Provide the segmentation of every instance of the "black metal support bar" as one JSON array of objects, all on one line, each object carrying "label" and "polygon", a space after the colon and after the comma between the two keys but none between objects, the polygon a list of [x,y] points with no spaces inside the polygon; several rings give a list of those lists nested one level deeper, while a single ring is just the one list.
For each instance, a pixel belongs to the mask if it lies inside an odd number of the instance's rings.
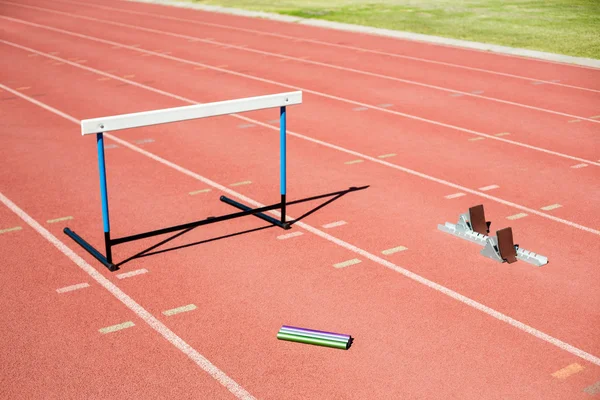
[{"label": "black metal support bar", "polygon": [[105,242],[106,256],[107,261],[112,264],[112,254],[111,245],[110,232],[105,232],[104,235]]},{"label": "black metal support bar", "polygon": [[78,235],[73,231],[68,228],[64,228],[63,232],[70,237],[78,244],[99,261],[112,272],[118,270],[118,267],[110,262],[110,261],[97,250]]},{"label": "black metal support bar", "polygon": [[280,222],[283,224],[287,223],[286,222],[286,196],[287,195],[283,194],[281,196],[281,211]]},{"label": "black metal support bar", "polygon": [[[284,229],[290,229],[291,225],[288,223],[283,223],[275,218],[260,212],[254,214],[255,216],[264,220],[270,223],[278,226]],[[251,208],[245,205],[234,200],[228,198],[224,196],[220,196],[220,200],[226,203],[242,210],[247,211],[253,210]],[[278,204],[276,208],[280,208],[280,204]],[[255,209],[258,210],[260,209]]]}]

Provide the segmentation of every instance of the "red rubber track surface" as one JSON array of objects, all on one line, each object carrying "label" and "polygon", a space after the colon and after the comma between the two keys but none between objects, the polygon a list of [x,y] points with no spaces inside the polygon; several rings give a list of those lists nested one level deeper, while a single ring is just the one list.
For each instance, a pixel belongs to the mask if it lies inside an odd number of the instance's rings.
[{"label": "red rubber track surface", "polygon": [[[253,231],[129,261],[116,273],[109,272],[61,232],[66,225],[102,249],[101,217],[94,138],[80,136],[78,125],[27,100],[34,99],[78,119],[186,105],[189,101],[204,102],[304,89],[304,104],[288,108],[288,129],[303,136],[288,137],[288,196],[291,200],[367,184],[367,190],[349,193],[301,221],[450,289],[595,356],[600,355],[598,278],[600,184],[597,164],[575,169],[576,157],[598,163],[600,125],[592,121],[570,122],[571,118],[469,96],[453,97],[447,92],[351,72],[173,37],[1,3],[0,34],[0,84],[27,96],[0,91],[1,142],[0,191],[253,396],[260,398],[590,398],[583,390],[600,379],[600,367],[297,226],[286,232],[250,217],[198,228],[166,244],[166,249],[247,231]],[[231,398],[231,393],[158,334],[8,208],[0,207],[0,231],[20,225],[23,229],[0,234],[3,290],[2,365],[2,384],[10,398],[165,398]],[[588,118],[600,114],[599,93],[581,88],[599,90],[600,71],[528,59],[254,19],[118,1],[103,1],[86,5],[63,2],[28,1],[23,4],[232,44],[464,91],[484,90],[485,96]],[[253,183],[230,188],[265,205],[278,202],[279,147],[277,131],[260,124],[275,125],[276,109],[243,114],[258,124],[228,116],[114,133],[117,138],[225,186],[246,180]],[[188,194],[211,186],[106,138],[107,172],[113,238],[231,212],[231,208],[217,200],[222,191]],[[517,244],[549,257],[551,263],[539,269],[523,262],[500,265],[479,255],[479,247],[438,231],[436,226],[483,202],[492,231],[511,225]],[[282,323],[351,334],[356,340],[348,352],[275,340]],[[240,31],[228,26],[384,51],[577,86],[537,85],[519,78]],[[161,240],[154,238],[115,247],[115,259],[122,260]],[[102,9],[98,6],[213,23],[219,27]],[[170,54],[171,59],[99,42],[95,38]],[[509,131],[511,143],[477,136],[439,123],[490,135]],[[575,362],[584,369],[562,380],[551,374]],[[132,320],[134,327],[102,335],[98,329]],[[449,200],[445,196],[462,191],[440,179],[491,197],[470,194]],[[287,212],[297,218],[320,203],[291,206]],[[197,305],[193,311],[167,316],[162,311],[190,304]],[[55,290],[85,281],[91,286],[63,294]],[[518,206],[542,212],[514,220],[505,218],[523,212]],[[148,273],[118,280],[117,274],[145,268]],[[351,150],[364,157],[310,141],[307,137]],[[356,258],[362,262],[341,269],[332,265]],[[366,158],[393,153],[385,165]],[[381,251],[399,246],[409,249],[385,256]],[[304,235],[282,240],[276,237],[294,231]],[[378,107],[359,111],[350,101]],[[320,226],[342,220],[348,224],[328,229]],[[44,27],[66,30],[88,36],[78,37]],[[541,207],[557,203],[563,207],[544,212]],[[73,219],[55,224],[46,221],[68,216]],[[396,111],[428,120],[418,120],[384,110]],[[489,185],[500,187],[486,192],[477,189]],[[215,71],[189,62],[222,68]]]}]

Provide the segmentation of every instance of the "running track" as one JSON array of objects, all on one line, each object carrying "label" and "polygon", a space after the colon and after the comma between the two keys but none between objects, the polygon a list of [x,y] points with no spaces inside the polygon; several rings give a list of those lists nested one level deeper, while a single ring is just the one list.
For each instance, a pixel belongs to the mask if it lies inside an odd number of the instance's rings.
[{"label": "running track", "polygon": [[[0,1],[0,111],[1,122],[0,219],[3,294],[2,383],[9,398],[353,398],[588,398],[600,392],[600,307],[599,282],[600,192],[600,70],[261,20],[119,1]],[[94,140],[79,135],[79,119],[302,89],[305,102],[288,110],[288,192],[291,200],[368,184],[368,190],[350,193],[305,218],[285,232],[249,218],[198,228],[166,244],[167,249],[243,232],[238,235],[136,259],[110,274],[61,232],[68,225],[97,246],[102,242]],[[223,193],[253,205],[278,202],[277,112],[273,110],[107,134],[107,171],[113,236],[119,237],[232,211],[217,199]],[[517,244],[550,257],[550,263],[539,269],[525,263],[499,265],[478,255],[478,247],[437,231],[437,223],[452,222],[470,206],[483,203],[493,230],[512,225]],[[277,341],[274,335],[283,323],[352,334],[356,341],[348,352]],[[115,257],[122,260],[157,242],[146,240],[117,247]],[[290,206],[289,215],[299,217],[319,203]],[[189,311],[168,315],[163,312],[190,305]],[[356,259],[361,262],[339,269],[333,265]],[[103,334],[98,330],[117,325],[124,328]],[[401,246],[405,251],[383,252]]]}]

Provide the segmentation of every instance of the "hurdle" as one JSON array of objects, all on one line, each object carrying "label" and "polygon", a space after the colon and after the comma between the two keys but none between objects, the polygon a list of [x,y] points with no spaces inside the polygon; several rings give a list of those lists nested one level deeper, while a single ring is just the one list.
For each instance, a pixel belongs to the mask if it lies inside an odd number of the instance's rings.
[{"label": "hurdle", "polygon": [[[82,136],[95,134],[98,160],[101,206],[103,223],[105,254],[96,249],[79,235],[66,226],[62,231],[111,271],[120,269],[113,262],[112,247],[119,244],[172,232],[180,231],[249,215],[253,215],[283,229],[290,229],[291,225],[286,219],[286,205],[303,201],[286,202],[286,134],[287,126],[286,122],[287,106],[302,104],[302,91],[291,92],[179,107],[81,120],[81,132]],[[254,209],[224,196],[219,197],[221,201],[241,210],[240,212],[214,217],[149,232],[141,233],[119,238],[111,239],[104,146],[104,133],[127,129],[185,121],[216,116],[261,110],[279,107],[280,143],[280,201],[274,204]],[[280,209],[281,215],[279,220],[264,213],[276,209]],[[325,195],[313,197],[309,200],[325,197]]]}]

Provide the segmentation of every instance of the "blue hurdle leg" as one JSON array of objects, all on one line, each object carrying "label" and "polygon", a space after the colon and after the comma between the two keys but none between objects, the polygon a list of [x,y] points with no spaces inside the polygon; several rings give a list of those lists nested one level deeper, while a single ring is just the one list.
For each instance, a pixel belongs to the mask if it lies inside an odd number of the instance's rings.
[{"label": "blue hurdle leg", "polygon": [[100,181],[100,189],[103,221],[106,255],[107,262],[112,264],[112,257],[110,239],[110,235],[109,212],[108,208],[107,185],[105,166],[105,158],[103,140],[103,133],[97,133],[97,145],[98,161]]},{"label": "blue hurdle leg", "polygon": [[286,107],[284,106],[280,108],[280,180],[281,202],[281,223],[285,223],[286,218],[285,213],[286,215]]}]

